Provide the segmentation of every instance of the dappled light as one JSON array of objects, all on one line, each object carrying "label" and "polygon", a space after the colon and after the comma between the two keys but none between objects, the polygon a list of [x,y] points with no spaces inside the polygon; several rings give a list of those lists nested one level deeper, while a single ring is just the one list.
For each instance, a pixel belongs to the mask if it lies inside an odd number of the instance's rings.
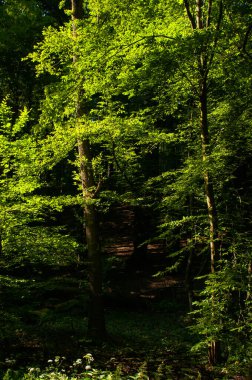
[{"label": "dappled light", "polygon": [[0,348],[0,379],[11,380],[252,380],[252,209],[252,2],[244,0],[0,0]]}]

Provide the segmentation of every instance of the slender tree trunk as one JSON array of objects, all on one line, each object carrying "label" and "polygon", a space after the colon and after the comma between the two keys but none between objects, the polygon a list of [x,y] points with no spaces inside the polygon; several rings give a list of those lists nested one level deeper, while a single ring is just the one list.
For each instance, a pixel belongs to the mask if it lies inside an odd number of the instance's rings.
[{"label": "slender tree trunk", "polygon": [[[213,59],[213,51],[209,56],[207,42],[199,41],[201,45],[201,51],[198,57],[198,77],[199,91],[198,96],[200,112],[200,123],[201,145],[203,166],[205,165],[210,154],[210,142],[208,124],[208,111],[207,107],[208,101],[207,97],[208,93],[207,82],[208,84],[208,75],[212,59]],[[214,189],[211,174],[206,165],[203,169],[203,174],[207,207],[209,224],[210,257],[211,267],[211,273],[215,273],[216,269],[216,264],[219,259],[218,234],[218,217],[216,207]],[[188,0],[184,0],[185,9],[192,28],[192,30],[202,30],[209,27],[212,14],[212,0],[205,1],[201,0],[195,0],[195,13],[191,9],[190,3]],[[209,350],[209,360],[211,364],[217,363],[220,359],[220,341],[212,341]],[[217,20],[216,29],[219,30],[222,16],[222,3],[220,2],[219,20]],[[216,36],[214,43],[216,46],[218,36]],[[206,12],[203,12],[203,7],[205,8]],[[217,302],[215,301],[213,295],[213,302]]]},{"label": "slender tree trunk", "polygon": [[[93,192],[95,187],[95,183],[93,173],[91,162],[92,158],[90,145],[88,139],[78,139],[78,151],[80,163],[80,173],[84,204],[84,208],[85,226],[84,231],[86,239],[88,251],[89,271],[88,275],[90,296],[89,309],[88,332],[89,335],[94,338],[103,339],[106,334],[104,312],[102,293],[102,263],[100,242],[99,235],[99,226],[97,218],[97,212],[93,200]],[[73,35],[77,36],[75,21],[84,18],[83,9],[83,0],[72,0]],[[76,109],[77,127],[81,116],[83,115],[83,109],[81,109],[81,103],[79,98],[77,101]],[[76,62],[78,58],[73,56],[73,61]]]},{"label": "slender tree trunk", "polygon": [[[213,185],[210,173],[205,167],[203,175],[204,177],[205,193],[208,213],[209,225],[209,238],[210,242],[211,264],[211,273],[215,273],[216,261],[219,259],[218,254],[218,222]],[[200,118],[201,140],[202,156],[203,164],[205,163],[210,153],[209,150],[209,139],[208,122],[207,99],[207,84],[205,79],[201,85],[200,102]]]},{"label": "slender tree trunk", "polygon": [[191,277],[192,262],[193,256],[193,249],[190,249],[189,255],[187,260],[187,264],[185,274],[185,289],[188,297],[188,301],[189,311],[192,312],[193,308],[192,306],[193,300],[192,280]]},{"label": "slender tree trunk", "polygon": [[[207,207],[209,223],[209,231],[210,253],[211,273],[215,273],[216,269],[216,264],[219,258],[218,235],[218,219],[215,201],[214,189],[211,176],[207,168],[203,168],[203,173],[205,189],[205,192]],[[209,143],[210,143],[208,126],[207,94],[207,75],[205,74],[207,69],[203,67],[202,70],[204,77],[202,78],[202,82],[200,86],[200,119],[201,141],[202,154],[203,166],[210,154],[210,150]],[[209,360],[210,364],[215,364],[219,362],[221,358],[220,341],[216,340],[213,340],[210,345],[208,350]],[[213,294],[212,300],[213,304],[216,301]],[[204,60],[202,58],[201,62]]]},{"label": "slender tree trunk", "polygon": [[199,29],[203,29],[203,22],[202,9],[203,1],[201,0],[196,0],[196,28]]},{"label": "slender tree trunk", "polygon": [[[208,119],[207,99],[208,89],[207,87],[209,68],[208,60],[210,62],[209,57],[207,57],[207,46],[203,43],[201,47],[201,52],[198,58],[199,93],[200,115],[200,129],[201,139],[202,159],[204,164],[210,154],[209,140]],[[213,185],[210,173],[208,169],[204,168],[203,177],[204,177],[205,191],[209,222],[209,235],[210,241],[211,263],[211,273],[214,273],[217,259],[218,261],[218,249],[217,245],[218,239],[218,222]],[[195,19],[190,7],[189,0],[184,0],[184,3],[191,26],[193,30],[201,30],[209,26],[210,22],[212,7],[212,0],[208,0],[208,8],[206,22],[204,23],[202,8],[204,4],[203,0],[196,0],[196,14]],[[222,15],[222,8],[220,8],[220,19]],[[220,20],[218,20],[217,29],[219,29]]]}]

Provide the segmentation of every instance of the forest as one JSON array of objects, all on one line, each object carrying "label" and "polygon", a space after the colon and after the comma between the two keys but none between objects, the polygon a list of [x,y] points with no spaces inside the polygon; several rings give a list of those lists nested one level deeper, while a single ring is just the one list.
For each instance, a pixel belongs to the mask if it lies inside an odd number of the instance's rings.
[{"label": "forest", "polygon": [[167,380],[206,379],[252,380],[252,1],[245,0],[0,0],[0,378],[4,380],[121,380]]}]

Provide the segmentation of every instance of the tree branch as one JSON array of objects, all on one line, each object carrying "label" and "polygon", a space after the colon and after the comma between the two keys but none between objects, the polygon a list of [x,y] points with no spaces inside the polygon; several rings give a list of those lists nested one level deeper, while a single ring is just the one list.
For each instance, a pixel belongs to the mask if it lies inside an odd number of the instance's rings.
[{"label": "tree branch", "polygon": [[216,31],[213,46],[212,52],[209,59],[208,66],[208,67],[205,74],[207,76],[208,73],[211,65],[212,64],[215,53],[215,50],[217,45],[219,34],[221,23],[223,15],[223,2],[224,1],[220,0],[219,5],[219,14],[216,26]]},{"label": "tree branch", "polygon": [[[137,40],[134,41],[128,44],[125,44],[121,45],[117,48],[115,53],[108,57],[112,58],[119,52],[123,49],[126,49],[146,39],[164,38],[173,40],[177,39],[175,37],[171,37],[166,35],[160,34],[156,35],[155,34],[151,35],[143,36]],[[108,50],[110,51],[115,49],[113,48],[112,48]],[[105,52],[104,56],[106,54]]]},{"label": "tree branch", "polygon": [[209,27],[211,22],[212,5],[212,0],[209,0],[208,5],[207,18],[206,23],[206,27]]},{"label": "tree branch", "polygon": [[186,9],[187,15],[190,21],[192,29],[195,30],[196,28],[196,23],[194,18],[191,12],[189,2],[188,0],[184,0],[184,4]]},{"label": "tree branch", "polygon": [[202,6],[203,6],[202,0],[197,0],[196,5],[196,21],[197,29],[203,29],[204,25],[203,27],[203,24]]},{"label": "tree branch", "polygon": [[94,192],[91,196],[91,198],[95,198],[100,192],[102,188],[103,184],[103,178],[101,177],[98,182],[97,186]]},{"label": "tree branch", "polygon": [[244,39],[242,47],[242,51],[250,58],[252,58],[252,55],[251,54],[247,52],[246,48],[250,35],[252,31],[252,24],[248,26]]}]

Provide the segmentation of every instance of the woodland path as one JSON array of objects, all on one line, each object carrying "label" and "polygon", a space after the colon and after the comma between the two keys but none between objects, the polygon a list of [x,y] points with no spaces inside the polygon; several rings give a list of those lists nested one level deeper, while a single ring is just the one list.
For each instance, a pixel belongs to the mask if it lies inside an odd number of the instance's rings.
[{"label": "woodland path", "polygon": [[133,239],[134,212],[128,207],[115,207],[109,219],[106,223],[103,234],[110,237],[106,239],[106,241],[104,249],[106,256],[111,258],[111,265],[107,277],[107,281],[106,292],[110,299],[114,300],[120,307],[120,299],[127,304],[132,300],[132,304],[146,305],[165,297],[174,299],[181,295],[185,296],[183,276],[175,274],[165,274],[161,276],[156,276],[160,271],[164,271],[168,263],[165,241],[158,241],[147,245],[147,252],[142,261],[136,266],[130,262],[134,250]]}]

